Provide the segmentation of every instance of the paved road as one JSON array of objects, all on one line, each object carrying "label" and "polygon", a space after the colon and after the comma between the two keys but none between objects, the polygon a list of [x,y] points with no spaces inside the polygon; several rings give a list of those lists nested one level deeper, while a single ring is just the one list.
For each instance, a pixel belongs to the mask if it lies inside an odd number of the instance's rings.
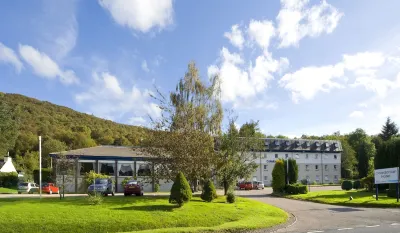
[{"label": "paved road", "polygon": [[[279,198],[268,196],[271,191],[270,188],[262,191],[237,191],[238,195],[244,196],[264,202],[278,207],[295,215],[297,219],[296,223],[284,229],[281,229],[276,232],[317,233],[330,233],[334,232],[355,233],[373,233],[371,232],[389,233],[393,232],[400,233],[400,209],[364,208],[343,207],[330,205]],[[322,190],[328,187],[321,187]],[[315,188],[316,192],[319,189]]]}]

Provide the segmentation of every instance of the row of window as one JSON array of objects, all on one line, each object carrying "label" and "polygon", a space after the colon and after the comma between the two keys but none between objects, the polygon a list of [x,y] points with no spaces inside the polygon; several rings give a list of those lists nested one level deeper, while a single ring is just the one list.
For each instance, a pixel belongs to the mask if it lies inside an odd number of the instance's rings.
[{"label": "row of window", "polygon": [[[253,154],[253,159],[257,159],[258,157],[257,153]],[[299,154],[296,154],[294,158],[297,159],[301,158],[300,157]],[[319,157],[319,154],[315,154],[314,157],[316,159],[320,158]],[[267,153],[264,153],[263,158],[266,159],[267,159]],[[288,159],[289,158],[289,154],[285,154],[285,159]],[[279,158],[279,155],[277,154],[275,154],[275,159]],[[305,157],[307,159],[309,159],[309,154],[306,154]],[[333,158],[336,159],[338,158],[337,155],[333,155]],[[328,158],[328,155],[325,154],[325,158]]]},{"label": "row of window", "polygon": [[[103,163],[99,162],[99,172],[106,175],[113,176],[117,173],[119,177],[120,176],[134,176],[134,164],[130,163],[121,163],[119,162],[115,167],[115,162]],[[80,175],[83,176],[87,173],[91,171],[96,171],[97,170],[95,164],[95,162],[79,162],[80,171]],[[151,168],[149,164],[137,164],[137,176],[149,176],[151,173]]]},{"label": "row of window", "polygon": [[[338,165],[333,165],[333,170],[336,171],[337,171],[338,167]],[[329,170],[329,166],[328,165],[324,165],[325,170],[327,171]],[[318,171],[319,171],[319,167],[320,167],[319,165],[315,165],[315,170]],[[306,165],[306,171],[309,171],[310,169],[310,165]],[[268,170],[268,165],[264,165],[263,164],[264,170]]]},{"label": "row of window", "polygon": [[[330,177],[331,178],[333,177],[331,177],[327,175],[324,176],[324,181],[331,181]],[[333,181],[336,182],[338,181],[338,175],[334,175],[333,178]],[[315,176],[315,181],[318,182],[320,181],[320,176],[318,175]],[[264,181],[269,181],[268,178],[268,176],[264,176]],[[306,176],[305,180],[306,179],[312,181],[310,178],[310,176]],[[253,176],[253,179],[257,179],[256,175],[254,178]]]}]

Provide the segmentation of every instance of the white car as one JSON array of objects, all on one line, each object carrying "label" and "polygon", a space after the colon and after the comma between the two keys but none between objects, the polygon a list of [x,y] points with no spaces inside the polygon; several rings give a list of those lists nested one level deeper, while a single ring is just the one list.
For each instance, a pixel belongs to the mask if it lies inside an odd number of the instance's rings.
[{"label": "white car", "polygon": [[35,193],[39,193],[39,185],[35,184],[37,183],[27,182],[23,182],[25,183],[20,183],[18,186],[18,194],[24,193],[28,193],[30,194]]},{"label": "white car", "polygon": [[264,189],[264,183],[259,181],[255,181],[254,183],[253,181],[253,189]]}]

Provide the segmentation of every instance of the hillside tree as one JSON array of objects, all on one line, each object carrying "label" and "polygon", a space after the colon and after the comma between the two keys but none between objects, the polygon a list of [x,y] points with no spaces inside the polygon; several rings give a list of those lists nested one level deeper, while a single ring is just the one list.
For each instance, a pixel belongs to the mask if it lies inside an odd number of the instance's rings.
[{"label": "hillside tree", "polygon": [[4,96],[0,95],[0,158],[2,158],[6,156],[8,151],[12,150],[15,145],[16,140],[18,136],[18,130],[17,125],[18,127],[16,116],[13,110],[10,106],[3,102],[3,100]]},{"label": "hillside tree", "polygon": [[359,148],[357,152],[358,160],[358,166],[359,178],[367,177],[368,176],[369,166],[369,161],[375,156],[376,152],[375,145],[370,140],[366,139],[360,143]]}]

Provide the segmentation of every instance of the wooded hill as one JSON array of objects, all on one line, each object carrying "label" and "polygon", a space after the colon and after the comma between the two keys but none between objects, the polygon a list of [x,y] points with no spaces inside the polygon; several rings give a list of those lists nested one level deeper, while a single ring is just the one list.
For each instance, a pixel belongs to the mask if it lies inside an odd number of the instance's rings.
[{"label": "wooded hill", "polygon": [[[121,145],[126,146],[139,144],[141,138],[145,137],[147,129],[140,127],[120,124],[93,116],[88,114],[78,112],[66,107],[56,105],[46,101],[40,101],[36,99],[17,94],[6,94],[0,92],[0,101],[1,106],[7,106],[13,113],[13,118],[17,121],[15,145],[8,149],[12,157],[23,156],[28,152],[38,151],[38,135],[42,135],[43,145],[43,155],[55,151],[81,148],[99,145]],[[2,153],[1,157],[5,156]]]}]

